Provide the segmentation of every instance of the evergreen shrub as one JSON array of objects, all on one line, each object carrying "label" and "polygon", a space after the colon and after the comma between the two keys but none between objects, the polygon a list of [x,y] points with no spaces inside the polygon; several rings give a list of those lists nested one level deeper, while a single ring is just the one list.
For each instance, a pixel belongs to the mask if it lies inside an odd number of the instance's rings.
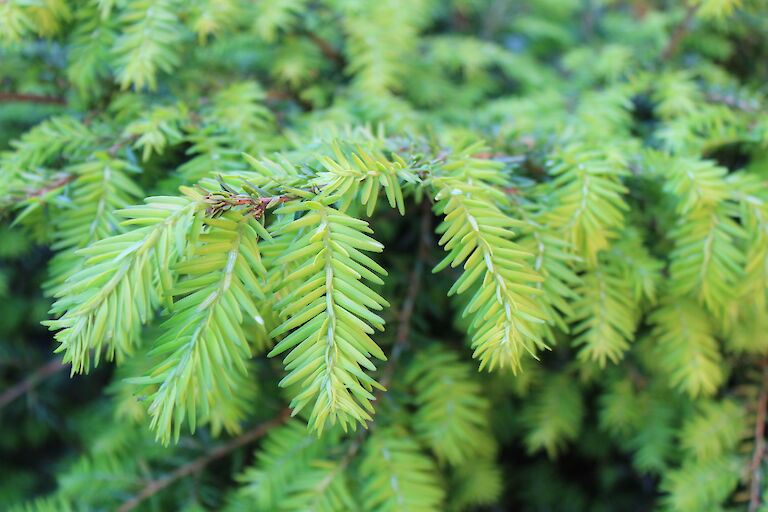
[{"label": "evergreen shrub", "polygon": [[112,511],[572,511],[767,512],[765,442],[768,370],[768,4],[762,0],[1,0],[0,16],[0,508],[19,512]]}]

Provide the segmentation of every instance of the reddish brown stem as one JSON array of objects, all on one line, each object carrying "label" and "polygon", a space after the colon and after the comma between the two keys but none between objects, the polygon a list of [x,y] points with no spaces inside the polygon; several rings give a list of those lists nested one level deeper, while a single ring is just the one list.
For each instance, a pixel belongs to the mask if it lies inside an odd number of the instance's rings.
[{"label": "reddish brown stem", "polygon": [[62,370],[68,368],[68,365],[64,365],[60,360],[56,359],[48,362],[34,371],[29,377],[8,389],[0,395],[0,409],[12,402],[19,397],[27,393],[31,390],[41,381],[48,377],[57,373]]},{"label": "reddish brown stem", "polygon": [[52,104],[65,105],[66,101],[65,98],[33,94],[9,93],[0,92],[0,102],[26,102],[46,104]]},{"label": "reddish brown stem", "polygon": [[213,449],[202,456],[178,468],[164,477],[150,482],[135,496],[121,505],[116,512],[127,512],[134,509],[143,502],[175,482],[185,477],[200,471],[212,462],[251,442],[264,436],[273,428],[282,424],[289,417],[290,409],[284,409],[277,418],[257,426],[253,429]]},{"label": "reddish brown stem", "polygon": [[27,197],[29,198],[44,195],[49,192],[56,189],[61,187],[66,184],[74,180],[77,177],[73,174],[69,174],[71,175],[66,175],[59,178],[50,184],[29,193]]},{"label": "reddish brown stem", "polygon": [[397,318],[398,327],[393,348],[389,358],[387,367],[382,375],[381,383],[385,388],[389,385],[402,352],[409,344],[409,337],[412,317],[414,312],[416,300],[420,291],[422,274],[425,263],[428,259],[431,237],[431,222],[432,218],[429,202],[423,200],[419,235],[417,256],[409,277],[409,285],[404,302]]},{"label": "reddish brown stem", "polygon": [[66,184],[74,180],[76,176],[71,174],[62,176],[54,181],[38,189],[30,190],[22,197],[12,198],[0,206],[3,207],[37,197],[42,196],[49,192],[61,187]]},{"label": "reddish brown stem", "polygon": [[756,113],[760,110],[746,101],[741,100],[733,96],[713,92],[706,93],[706,98],[710,101],[722,104],[731,108],[741,110],[748,113]]},{"label": "reddish brown stem", "polygon": [[321,52],[325,57],[331,60],[340,67],[345,67],[345,61],[343,55],[332,46],[329,42],[313,32],[309,31],[305,31],[304,33],[309,39]]},{"label": "reddish brown stem", "polygon": [[688,31],[691,20],[699,8],[701,3],[692,4],[688,3],[686,7],[686,12],[684,18],[675,28],[671,37],[663,51],[660,59],[662,63],[668,61],[678,50]]},{"label": "reddish brown stem", "polygon": [[297,198],[284,195],[263,197],[255,197],[245,194],[232,195],[218,192],[206,195],[202,198],[211,205],[205,212],[209,215],[217,216],[217,214],[235,206],[249,206],[246,214],[251,214],[258,219],[263,215],[268,207],[294,200]]},{"label": "reddish brown stem", "polygon": [[140,136],[138,134],[134,134],[119,140],[107,149],[108,154],[113,157],[116,155],[119,150],[132,143]]}]

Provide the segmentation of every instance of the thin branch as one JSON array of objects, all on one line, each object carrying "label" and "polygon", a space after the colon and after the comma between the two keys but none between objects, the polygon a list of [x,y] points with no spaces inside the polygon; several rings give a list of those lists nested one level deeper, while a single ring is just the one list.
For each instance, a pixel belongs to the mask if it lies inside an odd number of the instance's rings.
[{"label": "thin branch", "polygon": [[9,404],[19,397],[29,392],[40,382],[48,377],[68,368],[68,365],[63,365],[60,359],[54,359],[36,369],[29,377],[8,389],[0,395],[0,409]]},{"label": "thin branch", "polygon": [[[292,101],[299,105],[303,110],[311,111],[314,107],[312,103],[303,99],[295,93],[276,89],[271,89],[266,92],[266,101],[276,101],[287,100]],[[280,116],[282,113],[279,109],[274,112],[276,116]]]},{"label": "thin branch", "polygon": [[127,512],[134,509],[143,502],[177,481],[185,477],[200,471],[212,462],[251,442],[264,436],[273,428],[282,424],[289,416],[290,410],[286,408],[273,420],[260,424],[253,429],[223,444],[200,457],[178,468],[164,477],[150,482],[135,496],[121,505],[116,512]]},{"label": "thin branch", "polygon": [[585,0],[584,5],[584,12],[581,18],[581,32],[583,40],[587,42],[593,41],[598,12],[597,11],[597,7],[594,5],[592,0]]},{"label": "thin branch", "polygon": [[317,34],[308,30],[302,32],[321,52],[325,57],[333,61],[338,66],[343,68],[346,65],[344,56],[337,50],[326,40]]},{"label": "thin branch", "polygon": [[[429,250],[431,246],[431,222],[432,218],[429,201],[423,200],[416,261],[409,275],[409,284],[405,299],[397,317],[398,325],[395,341],[380,382],[384,389],[388,387],[392,378],[402,352],[409,344],[409,336],[412,316],[415,308],[415,302],[420,290],[424,265],[429,257]],[[341,468],[345,467],[359,451],[363,443],[372,430],[373,421],[369,421],[368,428],[361,429],[351,442],[340,463]],[[379,389],[375,394],[375,400],[379,400],[384,393]]]},{"label": "thin branch", "polygon": [[483,20],[480,38],[493,41],[499,31],[499,27],[502,26],[505,21],[509,19],[508,11],[510,7],[510,3],[505,0],[495,0],[487,10],[487,14],[483,15]]},{"label": "thin branch", "polygon": [[49,192],[61,187],[75,179],[76,175],[72,174],[68,174],[63,176],[43,187],[39,189],[30,192],[27,196],[27,198],[30,198],[44,195]]},{"label": "thin branch", "polygon": [[25,201],[33,198],[42,196],[50,192],[59,188],[72,181],[77,177],[73,174],[66,174],[49,183],[42,186],[41,188],[28,190],[23,196],[7,199],[4,204],[0,204],[0,207],[3,207]]},{"label": "thin branch", "polygon": [[[76,174],[65,174],[51,182],[44,185],[37,189],[29,189],[23,196],[11,198],[0,204],[0,208],[28,200],[33,198],[42,196],[61,187],[77,178]],[[115,157],[117,152],[137,139],[139,135],[130,135],[130,136],[120,139],[106,150],[111,157]]]},{"label": "thin branch", "polygon": [[686,7],[686,12],[684,17],[681,21],[675,28],[668,42],[661,55],[660,59],[662,63],[667,62],[678,50],[688,31],[691,20],[700,7],[701,3],[691,4],[693,3],[688,3]]},{"label": "thin branch", "polygon": [[67,101],[63,98],[43,95],[14,93],[8,93],[0,92],[0,102],[25,102],[47,104],[52,104],[65,105]]},{"label": "thin branch", "polygon": [[740,99],[732,95],[723,94],[715,92],[706,92],[706,98],[712,102],[722,104],[728,107],[750,113],[756,113],[760,110],[758,106],[752,104],[745,100]]},{"label": "thin branch", "polygon": [[132,143],[139,138],[139,134],[133,134],[129,136],[121,139],[120,139],[107,149],[107,153],[112,157],[116,155],[119,150]]},{"label": "thin branch", "polygon": [[203,196],[203,200],[210,205],[206,210],[206,215],[216,217],[228,210],[240,206],[247,206],[246,215],[252,215],[257,219],[262,217],[267,209],[283,203],[295,200],[297,198],[285,195],[261,197],[254,197],[248,194],[238,194],[227,191],[222,191],[207,194]]},{"label": "thin branch", "polygon": [[382,375],[381,382],[382,386],[388,387],[399,359],[403,351],[409,344],[409,337],[411,325],[411,319],[413,315],[416,301],[421,287],[421,280],[425,263],[428,258],[431,245],[431,224],[432,218],[429,201],[423,200],[422,205],[422,211],[419,235],[419,244],[416,258],[411,272],[409,276],[409,285],[404,302],[398,316],[398,328],[393,348],[389,358],[387,367]]},{"label": "thin branch", "polygon": [[765,455],[766,446],[765,437],[766,414],[768,409],[768,361],[764,361],[762,365],[763,373],[763,377],[760,392],[758,397],[757,412],[754,437],[755,437],[755,445],[752,460],[750,467],[750,491],[749,512],[756,512],[760,505],[760,498],[762,471],[762,462]]}]

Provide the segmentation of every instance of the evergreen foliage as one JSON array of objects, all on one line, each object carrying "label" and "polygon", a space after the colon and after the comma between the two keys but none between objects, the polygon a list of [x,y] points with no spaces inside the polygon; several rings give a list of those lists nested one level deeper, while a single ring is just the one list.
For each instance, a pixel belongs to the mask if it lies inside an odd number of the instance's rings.
[{"label": "evergreen foliage", "polygon": [[164,510],[425,512],[475,510],[558,510],[767,511],[765,421],[768,408],[768,72],[768,6],[762,0],[449,0],[259,0],[0,0],[0,475],[0,509],[29,512]]}]

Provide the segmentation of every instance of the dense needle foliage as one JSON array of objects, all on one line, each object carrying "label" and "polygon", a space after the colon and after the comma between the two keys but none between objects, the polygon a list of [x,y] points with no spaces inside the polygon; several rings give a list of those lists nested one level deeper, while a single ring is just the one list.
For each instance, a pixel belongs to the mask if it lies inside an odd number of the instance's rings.
[{"label": "dense needle foliage", "polygon": [[308,511],[421,512],[475,510],[571,511],[768,511],[764,460],[768,358],[768,4],[754,0],[0,0],[0,509],[19,511]]}]

